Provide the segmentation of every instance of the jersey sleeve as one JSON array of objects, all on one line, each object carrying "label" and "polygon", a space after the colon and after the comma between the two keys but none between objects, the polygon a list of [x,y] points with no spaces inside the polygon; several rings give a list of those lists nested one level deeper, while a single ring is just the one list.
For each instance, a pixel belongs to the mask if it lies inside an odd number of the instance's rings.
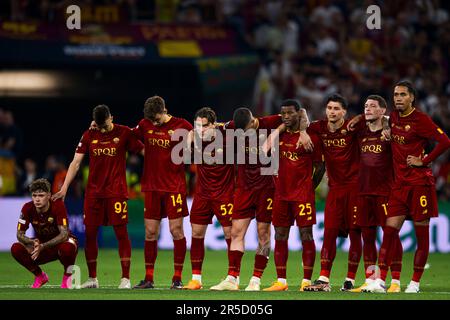
[{"label": "jersey sleeve", "polygon": [[277,114],[279,115],[274,115],[268,116],[261,118],[261,119],[267,123],[267,127],[271,129],[275,129],[279,127],[282,123],[282,119],[281,115]]},{"label": "jersey sleeve", "polygon": [[324,162],[323,151],[321,140],[319,138],[316,134],[311,134],[310,137],[314,145],[313,152],[313,162]]},{"label": "jersey sleeve", "polygon": [[189,131],[193,130],[193,127],[191,123],[184,119],[182,119],[181,124],[181,128],[185,129]]},{"label": "jersey sleeve", "polygon": [[142,141],[144,140],[143,123],[144,119],[142,119],[133,129],[132,127],[132,132],[135,137],[139,140]]},{"label": "jersey sleeve", "polygon": [[229,121],[224,124],[224,128],[227,129],[235,129],[235,127],[234,120],[230,120],[232,121]]},{"label": "jersey sleeve", "polygon": [[139,153],[144,147],[143,143],[139,140],[137,136],[133,133],[132,129],[126,127],[127,133],[127,150],[132,152],[135,153]]},{"label": "jersey sleeve", "polygon": [[85,154],[89,152],[90,137],[90,133],[88,129],[87,131],[85,131],[81,138],[79,143],[77,147],[75,152],[78,153]]},{"label": "jersey sleeve", "polygon": [[57,225],[67,226],[68,228],[68,219],[67,210],[64,203],[61,199],[59,199],[53,202],[54,214],[56,215]]},{"label": "jersey sleeve", "polygon": [[29,227],[30,219],[29,212],[29,208],[28,204],[25,204],[22,208],[20,216],[18,221],[18,225],[17,230],[20,231],[26,231]]},{"label": "jersey sleeve", "polygon": [[321,126],[320,124],[320,120],[315,121],[311,122],[307,129],[307,133],[311,135],[312,134],[319,135],[321,130],[320,131]]},{"label": "jersey sleeve", "polygon": [[418,123],[418,127],[416,129],[418,135],[424,138],[432,140],[439,142],[434,148],[430,154],[426,156],[423,160],[423,165],[426,166],[433,161],[448,149],[450,148],[450,140],[443,130],[436,125],[429,116],[423,115],[420,119]]}]

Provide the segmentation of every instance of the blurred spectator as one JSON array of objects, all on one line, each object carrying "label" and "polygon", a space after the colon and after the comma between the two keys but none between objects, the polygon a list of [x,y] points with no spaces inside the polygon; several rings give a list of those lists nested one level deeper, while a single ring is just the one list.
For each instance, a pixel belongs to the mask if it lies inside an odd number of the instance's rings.
[{"label": "blurred spectator", "polygon": [[11,111],[2,111],[0,115],[1,139],[0,149],[2,149],[5,151],[10,151],[14,157],[20,156],[23,149],[23,135],[21,130],[16,124],[15,126],[14,117]]},{"label": "blurred spectator", "polygon": [[24,160],[24,169],[20,171],[19,175],[17,191],[17,194],[23,196],[28,196],[29,194],[28,186],[29,186],[31,182],[38,178],[39,178],[36,162],[32,159],[28,158]]}]

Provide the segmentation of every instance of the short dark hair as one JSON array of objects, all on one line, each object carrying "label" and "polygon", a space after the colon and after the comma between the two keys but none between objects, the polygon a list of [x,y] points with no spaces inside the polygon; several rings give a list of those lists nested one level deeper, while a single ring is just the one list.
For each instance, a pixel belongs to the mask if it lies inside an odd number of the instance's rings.
[{"label": "short dark hair", "polygon": [[379,95],[369,95],[366,99],[366,103],[368,99],[372,100],[376,100],[379,104],[380,107],[386,109],[387,107],[387,103],[385,99]]},{"label": "short dark hair", "polygon": [[97,105],[93,110],[93,118],[95,122],[98,126],[103,126],[108,118],[111,116],[110,110],[108,106],[103,104],[99,105]]},{"label": "short dark hair", "polygon": [[29,191],[32,193],[41,191],[42,192],[50,193],[51,191],[51,186],[50,182],[46,179],[42,178],[35,180],[29,185]]},{"label": "short dark hair", "polygon": [[209,124],[215,123],[217,119],[216,113],[215,112],[212,108],[208,107],[204,107],[200,109],[195,113],[195,115],[194,119],[195,121],[198,117],[207,119]]},{"label": "short dark hair", "polygon": [[413,85],[410,81],[406,80],[401,80],[395,84],[394,88],[398,86],[402,86],[407,88],[409,93],[414,95],[414,99],[412,103],[414,104],[417,99],[417,92]]},{"label": "short dark hair", "polygon": [[331,101],[340,103],[342,107],[346,110],[348,109],[348,103],[346,99],[341,95],[337,93],[336,93],[329,95],[326,99],[326,105]]},{"label": "short dark hair", "polygon": [[252,119],[252,115],[251,110],[245,107],[241,107],[237,109],[236,109],[233,115],[233,119],[235,126],[236,129],[243,129],[243,130],[247,127],[251,120]]},{"label": "short dark hair", "polygon": [[147,99],[144,104],[144,108],[143,110],[144,114],[144,118],[151,120],[155,119],[156,114],[159,114],[164,113],[165,109],[165,102],[163,98],[159,96],[155,95]]},{"label": "short dark hair", "polygon": [[294,106],[296,111],[299,111],[301,107],[301,105],[299,101],[295,99],[287,99],[283,101],[282,100],[281,107],[286,106]]}]

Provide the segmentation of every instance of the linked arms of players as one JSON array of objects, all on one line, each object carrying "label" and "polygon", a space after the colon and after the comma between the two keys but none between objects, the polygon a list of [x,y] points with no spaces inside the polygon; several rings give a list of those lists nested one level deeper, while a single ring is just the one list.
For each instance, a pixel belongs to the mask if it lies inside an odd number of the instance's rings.
[{"label": "linked arms of players", "polygon": [[75,177],[79,169],[81,164],[84,157],[84,154],[80,153],[75,153],[74,157],[69,167],[63,184],[60,190],[52,196],[52,200],[60,199],[60,198],[64,199],[71,183]]},{"label": "linked arms of players", "polygon": [[314,162],[313,184],[314,191],[317,188],[321,181],[324,175],[326,170],[324,162]]},{"label": "linked arms of players", "polygon": [[38,258],[40,253],[45,249],[53,247],[59,244],[68,240],[69,234],[67,226],[62,225],[58,225],[58,228],[60,232],[57,236],[50,240],[44,243],[40,243],[39,239],[34,239],[33,244],[33,250],[31,253],[31,257],[34,261]]},{"label": "linked arms of players", "polygon": [[[305,108],[301,108],[298,112],[300,116],[300,124],[299,128],[300,132],[299,138],[297,142],[297,149],[302,145],[304,146],[305,150],[311,152],[314,146],[312,141],[306,130],[310,122]],[[282,123],[267,139],[263,146],[263,151],[266,153],[271,149],[274,144],[275,139],[279,136],[279,134],[286,130],[286,126]]]},{"label": "linked arms of players", "polygon": [[[381,120],[383,130],[381,134],[388,142],[391,138],[391,132],[389,124],[389,117],[387,116],[383,116]],[[356,124],[363,120],[365,120],[365,118],[363,114],[359,114],[351,119],[348,124],[347,126],[347,130],[351,131],[355,130],[356,126]]]}]

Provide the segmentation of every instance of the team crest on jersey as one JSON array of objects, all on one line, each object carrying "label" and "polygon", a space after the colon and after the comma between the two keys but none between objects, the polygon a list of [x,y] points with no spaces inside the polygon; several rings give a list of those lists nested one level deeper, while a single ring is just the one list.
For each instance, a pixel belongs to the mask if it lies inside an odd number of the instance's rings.
[{"label": "team crest on jersey", "polygon": [[97,144],[98,142],[98,140],[94,140],[93,139],[92,144]]},{"label": "team crest on jersey", "polygon": [[346,133],[347,135],[347,130],[346,129],[342,129],[341,132],[341,134],[345,135]]},{"label": "team crest on jersey", "polygon": [[48,220],[49,223],[53,223],[54,219],[53,217],[49,217]]},{"label": "team crest on jersey", "polygon": [[409,131],[411,127],[409,126],[411,125],[406,125],[405,127],[405,131]]},{"label": "team crest on jersey", "polygon": [[168,130],[168,134],[171,135],[175,132],[172,130]]},{"label": "team crest on jersey", "polygon": [[153,130],[148,130],[148,133],[151,134],[153,133]]},{"label": "team crest on jersey", "polygon": [[367,138],[363,138],[362,142],[363,144],[366,140],[367,142]]},{"label": "team crest on jersey", "polygon": [[118,142],[119,144],[120,139],[117,137],[116,136],[113,140],[113,142],[117,144]]}]

